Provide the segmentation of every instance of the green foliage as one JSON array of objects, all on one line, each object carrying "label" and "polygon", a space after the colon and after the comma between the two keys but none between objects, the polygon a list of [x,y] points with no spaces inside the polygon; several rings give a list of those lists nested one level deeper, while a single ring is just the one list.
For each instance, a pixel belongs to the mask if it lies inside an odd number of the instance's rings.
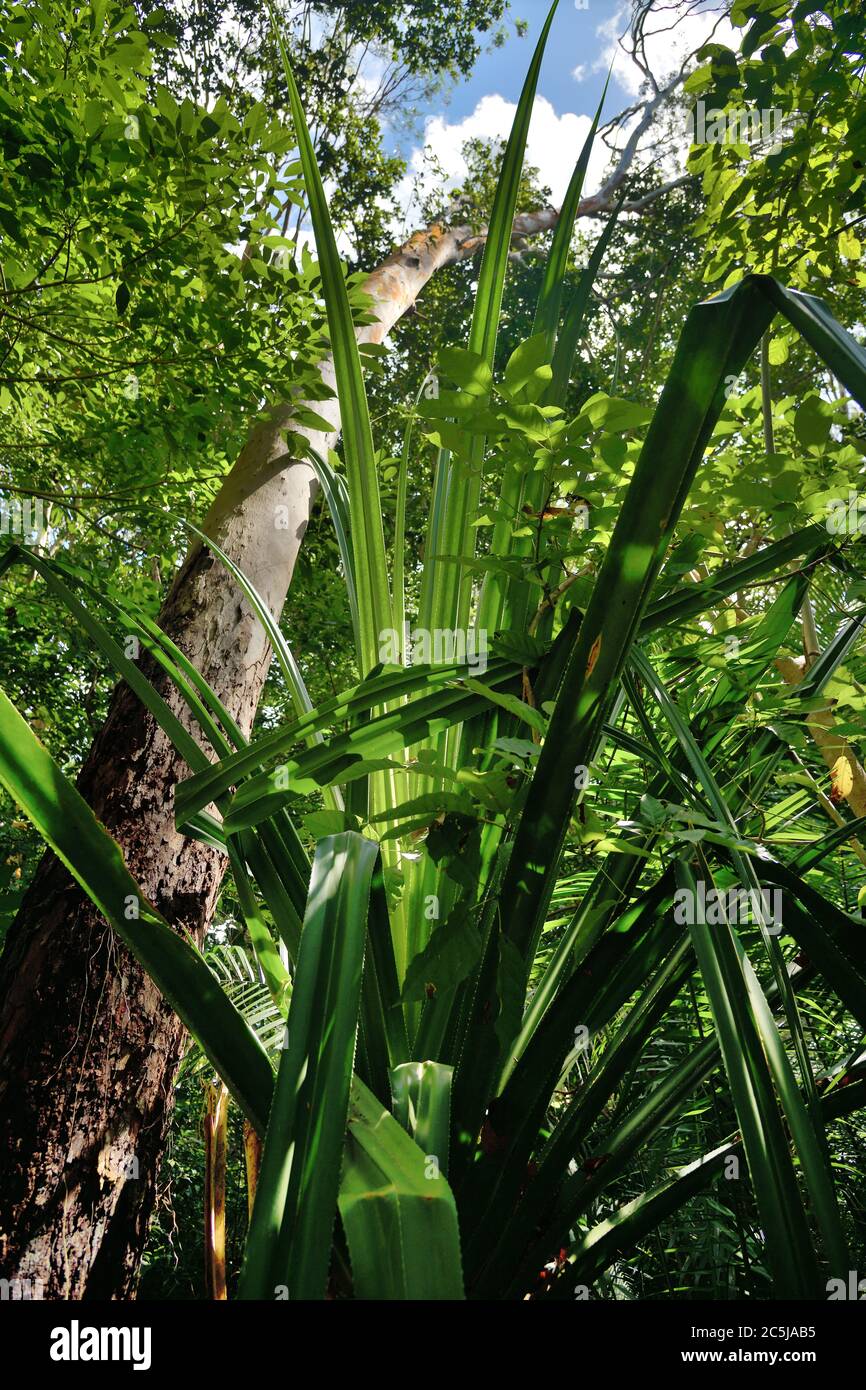
[{"label": "green foliage", "polygon": [[733,6],[732,21],[744,34],[739,54],[715,43],[704,49],[705,63],[687,79],[686,90],[711,113],[749,112],[758,116],[758,126],[725,124],[729,138],[693,148],[689,167],[701,177],[708,204],[697,230],[708,233],[707,279],[729,283],[746,267],[780,273],[789,285],[804,288],[844,278],[862,287],[861,251],[856,229],[862,207],[866,137],[862,107],[852,95],[860,81],[865,27],[862,9],[845,3],[801,3],[787,9],[746,0]]},{"label": "green foliage", "polygon": [[[172,460],[208,435],[229,431],[228,450],[239,436],[238,425],[265,382],[272,399],[311,377],[311,264],[280,266],[276,253],[285,246],[268,205],[297,195],[297,168],[279,160],[291,148],[291,136],[259,106],[240,120],[223,98],[209,110],[176,101],[164,86],[149,92],[146,79],[154,33],[135,29],[131,10],[107,3],[92,9],[52,7],[50,15],[27,5],[5,4],[0,19],[3,98],[0,121],[5,157],[0,209],[3,273],[3,375],[0,388],[7,441],[27,441],[32,453],[58,448],[61,414],[74,423],[72,462],[101,447],[103,469],[116,472],[118,454],[134,428],[140,483],[186,482],[182,471],[172,478]],[[257,255],[241,261],[231,248],[249,237],[257,241]],[[61,480],[36,477],[32,486],[62,492]],[[213,420],[211,401],[220,395],[225,403],[224,419]],[[254,342],[262,365],[254,366],[249,346]],[[294,363],[289,348],[307,344]],[[271,310],[277,293],[282,301],[278,315]]]},{"label": "green foliage", "polygon": [[[827,532],[826,500],[855,488],[862,473],[866,353],[826,304],[773,278],[792,225],[816,249],[830,209],[844,215],[860,181],[852,161],[823,205],[817,188],[831,138],[857,127],[841,98],[859,78],[850,52],[857,32],[841,6],[797,8],[735,4],[747,36],[740,55],[714,48],[690,88],[722,106],[792,95],[817,109],[789,142],[804,177],[786,184],[786,158],[715,146],[692,158],[704,179],[708,277],[726,288],[689,310],[698,257],[692,243],[685,270],[661,258],[662,224],[640,249],[625,213],[609,218],[583,271],[570,264],[570,234],[555,239],[549,263],[520,268],[515,311],[505,287],[513,214],[528,191],[522,156],[545,28],[502,160],[472,320],[453,297],[454,338],[425,337],[442,389],[431,398],[412,379],[412,423],[436,470],[410,478],[427,533],[423,556],[401,552],[388,575],[383,450],[377,453],[351,309],[315,150],[305,124],[290,30],[284,71],[320,258],[299,271],[290,319],[260,329],[301,342],[293,380],[309,382],[322,341],[313,297],[319,275],[343,412],[343,456],[320,463],[346,584],[340,680],[308,699],[275,623],[268,631],[296,698],[293,712],[275,702],[248,743],[150,617],[57,557],[9,549],[3,565],[29,568],[143,699],[190,767],[174,803],[178,828],[227,850],[233,879],[223,899],[248,956],[201,958],[143,902],[138,927],[121,910],[137,893],[118,852],[6,696],[0,726],[0,779],[157,982],[266,1144],[240,1287],[241,1297],[354,1298],[819,1297],[829,1275],[845,1274],[863,1236],[862,1165],[866,972],[857,894],[864,852],[811,735],[827,713],[859,750],[866,673],[861,652],[863,577],[858,537]],[[432,629],[455,629],[477,644],[440,661],[388,666],[378,659],[383,628],[415,606]],[[98,610],[144,636],[208,745],[206,753],[124,654]],[[799,687],[782,680],[804,611],[813,616],[822,650]],[[603,266],[625,262],[615,347],[597,312]],[[292,143],[263,114],[228,131],[266,155]],[[135,304],[135,282],[104,249],[118,322]],[[403,7],[346,7],[356,33],[404,21]],[[407,443],[393,527],[399,548],[413,533]],[[780,893],[781,912],[737,916],[736,894]],[[170,121],[173,171],[205,112]],[[422,63],[444,60],[438,6],[429,5]],[[650,329],[639,329],[647,300],[632,291],[662,265]],[[803,341],[834,389],[796,377]],[[154,141],[171,95],[155,93],[143,128]],[[682,239],[698,193],[689,187],[672,214]],[[201,254],[220,281],[219,221]],[[19,386],[18,411],[45,386],[32,374]],[[762,338],[767,348],[762,386],[747,376]],[[149,184],[137,196],[157,221],[165,211]],[[105,46],[144,49],[126,27]],[[466,6],[479,28],[502,7]],[[471,56],[463,41],[448,50],[458,68]],[[774,400],[769,364],[787,383]],[[184,307],[175,332],[194,336]],[[69,240],[83,268],[87,244]]]}]

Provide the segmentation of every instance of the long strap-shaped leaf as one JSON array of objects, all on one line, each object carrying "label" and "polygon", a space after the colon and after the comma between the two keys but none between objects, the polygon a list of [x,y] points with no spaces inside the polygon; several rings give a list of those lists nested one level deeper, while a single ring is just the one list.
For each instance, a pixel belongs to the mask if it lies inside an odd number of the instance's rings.
[{"label": "long strap-shaped leaf", "polygon": [[745,557],[715,571],[699,583],[681,583],[663,597],[650,603],[645,611],[640,627],[641,636],[684,621],[720,604],[728,596],[764,579],[768,575],[782,572],[788,563],[810,552],[816,552],[809,562],[815,565],[817,553],[831,554],[835,548],[827,534],[816,524],[805,527]]},{"label": "long strap-shaped leaf", "polygon": [[[262,624],[287,683],[298,716],[302,717],[312,710],[313,706],[295,658],[266,602],[243,572],[216,542],[192,523],[185,522],[186,527],[191,531],[216,555],[232,576]],[[313,732],[310,739],[318,740],[321,736]]]},{"label": "long strap-shaped leaf", "polygon": [[393,1114],[425,1153],[435,1157],[439,1168],[447,1175],[450,1144],[450,1109],[453,1068],[437,1062],[407,1062],[393,1068],[390,1077]]},{"label": "long strap-shaped leaf", "polygon": [[[723,923],[718,932],[709,933],[701,922],[692,934],[703,974],[706,967],[723,972],[728,989],[733,992],[723,1006],[728,1012],[747,1008],[754,1019],[755,1037],[760,1040],[761,1060],[773,1076],[795,1142],[834,1272],[844,1271],[846,1254],[811,1067],[794,994],[779,947],[766,922],[761,924],[761,934],[785,1012],[808,1101],[807,1107],[796,1084],[794,1073],[760,985],[733,929]],[[635,648],[631,658],[677,738],[697,780],[701,782],[720,823],[736,833],[736,825],[703,754],[691,736],[678,709],[646,658]],[[738,849],[730,849],[730,858],[744,888],[760,895],[758,877],[750,859]],[[698,936],[705,948],[703,955],[698,951]],[[705,976],[708,992],[713,1000],[711,985]]]},{"label": "long strap-shaped leaf", "polygon": [[609,72],[591,126],[571,176],[562,206],[547,260],[536,310],[533,333],[544,333],[546,337],[548,361],[552,359],[560,316],[567,264],[586,172],[610,80]]},{"label": "long strap-shaped leaf", "polygon": [[454,1300],[463,1298],[459,1232],[454,1199],[446,1179],[442,1155],[418,1145],[368,1089],[355,1079],[352,1086],[346,1147],[339,1199],[339,1209],[350,1252],[355,1296],[363,1299],[412,1300]]},{"label": "long strap-shaped leaf", "polygon": [[[559,1],[554,0],[544,25],[525,80],[506,147],[491,214],[479,276],[468,346],[492,370],[497,340],[506,273],[527,138],[544,51]],[[447,470],[447,489],[439,552],[454,563],[437,564],[431,627],[465,627],[469,618],[472,576],[463,570],[462,561],[473,553],[476,533],[473,528],[480,496],[485,446],[484,436],[473,436],[470,444],[468,468],[452,459],[439,461]],[[427,553],[433,555],[428,537]]]},{"label": "long strap-shaped leaf", "polygon": [[[308,457],[315,470],[335,529],[346,588],[353,633],[357,644],[359,640],[360,620],[358,605],[354,552],[352,546],[349,495],[345,480],[318,452],[310,448]],[[398,631],[403,631],[399,618],[396,623]]]},{"label": "long strap-shaped leaf", "polygon": [[[301,673],[291,649],[269,607],[250,580],[215,541],[190,522],[185,522],[186,527],[202,540],[219,559],[233,577],[263,626],[275,656],[285,678],[298,717],[302,718],[313,710],[313,705]],[[328,788],[325,792],[325,802],[329,809],[344,810],[342,795],[338,788]],[[309,743],[322,743],[323,735],[314,729],[309,736]]]},{"label": "long strap-shaped leaf", "polygon": [[[484,1188],[480,1182],[482,1163],[477,1164],[467,1184],[465,1257],[468,1279],[481,1267],[492,1267],[499,1259],[495,1252],[508,1224],[509,1202],[513,1208],[533,1151],[537,1156],[537,1171],[520,1204],[520,1229],[525,1229],[543,1214],[607,1101],[646,1043],[693,967],[688,939],[682,936],[664,960],[666,932],[664,926],[634,954],[634,970],[628,953],[625,958],[621,986],[597,1013],[594,1008],[570,1010],[571,1044],[577,1017],[593,1036],[609,1019],[612,1004],[621,1006],[629,985],[640,992],[637,1001],[613,1032],[611,1041],[577,1092],[561,1114],[546,1145],[538,1155],[540,1133],[545,1119],[541,1096],[548,1105],[562,1065],[552,1077],[545,1060],[527,1055],[517,1079],[527,1102],[525,1119],[518,1115],[507,1091],[490,1115],[506,1150],[500,1162],[488,1163]],[[594,970],[597,957],[601,965],[607,953],[602,948],[615,943],[615,935],[604,940],[590,961],[594,971],[584,995],[607,993]],[[565,1053],[552,1049],[552,1056],[561,1061]],[[519,1162],[521,1175],[514,1170]]]},{"label": "long strap-shaped leaf", "polygon": [[[368,678],[336,698],[327,701],[304,717],[293,720],[268,733],[261,735],[252,743],[182,785],[183,803],[204,806],[224,791],[309,736],[311,731],[330,727],[343,721],[354,723],[370,709],[395,703],[418,690],[426,696],[470,674],[471,667],[452,663],[440,666],[421,665]],[[520,666],[500,659],[491,661],[484,676],[485,681],[519,675]]]},{"label": "long strap-shaped leaf", "polygon": [[362,674],[372,669],[378,660],[379,634],[393,627],[378,479],[372,433],[358,345],[344,275],[313,144],[281,32],[271,9],[271,22],[279,44],[316,243],[331,342],[340,411],[344,455],[346,464],[359,620],[358,660]]},{"label": "long strap-shaped leaf", "polygon": [[327,1278],[359,1011],[364,950],[371,882],[379,854],[376,844],[350,831],[318,841],[287,1026],[286,1044],[282,1052],[240,1286],[241,1298],[275,1298],[283,1288],[290,1299],[323,1298]]},{"label": "long strap-shaped leaf", "polygon": [[805,912],[794,901],[786,900],[784,911],[785,932],[790,934],[852,1014],[866,1035],[866,976],[863,969],[845,955],[819,917]]},{"label": "long strap-shaped leaf", "polygon": [[[604,929],[607,920],[599,907],[599,890],[603,901],[609,904],[617,901],[621,875],[629,876],[629,858],[614,857],[602,869],[580,904],[537,982],[519,1034],[511,1048],[500,1082],[507,1077],[516,1059],[520,1055],[560,982],[574,966],[574,945],[579,933],[585,941],[588,922],[594,918],[597,933]],[[738,589],[741,583],[760,578],[779,569],[821,540],[819,527],[810,526],[748,558],[720,570],[703,584],[682,586],[685,590],[704,591],[679,593],[677,603],[687,607],[687,616],[702,611],[721,597]],[[762,653],[762,662],[755,662],[752,671],[755,680],[774,658],[790,624],[792,611],[797,611],[803,595],[803,576],[793,576],[754,633],[750,647]],[[738,682],[739,699],[726,701],[724,723],[714,731],[717,739],[735,717],[745,698],[748,685]],[[660,610],[672,616],[675,611],[664,600],[647,610],[640,632],[653,631]],[[673,772],[678,785],[683,779],[671,763],[664,768],[667,779]],[[639,718],[644,713],[642,703],[634,698],[632,703]],[[614,731],[618,741],[622,738],[622,731]],[[624,678],[627,688],[630,680],[625,672]],[[632,859],[631,872],[633,877],[635,865]],[[843,831],[838,840],[848,837]],[[662,794],[659,787],[653,794]],[[774,633],[776,645],[770,640]]]},{"label": "long strap-shaped leaf", "polygon": [[364,969],[358,1055],[356,1069],[381,1101],[388,1102],[391,1092],[391,1070],[407,1063],[410,1053],[404,1013],[402,1006],[386,896],[380,874],[373,881],[368,922],[367,950]]},{"label": "long strap-shaped leaf", "polygon": [[[224,757],[247,746],[245,738],[219,699],[175,644],[149,617],[134,610],[126,611],[84,583],[58,559],[48,560],[21,547],[13,547],[0,559],[0,575],[15,562],[24,561],[43,577],[48,587],[81,624],[99,650],[135,692],[191,768],[204,772],[211,766],[207,756],[134,661],[127,657],[112,635],[71,588],[66,579],[93,594],[121,624],[135,634],[172,681],[215,751]],[[294,958],[309,875],[305,852],[285,809],[274,820],[248,839],[246,852],[281,934]],[[275,998],[285,996],[287,980],[267,929],[259,916],[243,858],[229,848],[238,885],[239,898],[254,948]],[[191,816],[185,827],[188,833],[225,852],[227,847],[221,825],[202,811]]]},{"label": "long strap-shaped leaf", "polygon": [[622,193],[594,247],[566,313],[553,358],[553,378],[548,393],[547,402],[564,406],[575,355],[583,333],[592,290],[609,242],[615,229],[626,195],[626,188]]},{"label": "long strap-shaped leaf", "polygon": [[[600,1194],[625,1171],[630,1163],[651,1137],[680,1113],[683,1102],[717,1065],[717,1046],[714,1038],[707,1038],[694,1049],[681,1065],[664,1072],[660,1081],[604,1139],[604,1162],[581,1167],[564,1182],[553,1210],[536,1239],[531,1238],[519,1266],[510,1265],[505,1272],[507,1296],[523,1296],[527,1283],[544,1263],[561,1247],[565,1233],[574,1227],[579,1216],[593,1209]],[[529,1229],[524,1228],[524,1240],[535,1235],[539,1228],[534,1222]]]},{"label": "long strap-shaped leaf", "polygon": [[[350,781],[358,768],[366,769],[368,759],[381,758],[415,744],[426,736],[452,726],[486,705],[486,698],[465,689],[461,683],[420,698],[401,709],[393,710],[303,752],[284,764],[278,774],[262,774],[247,781],[236,794],[228,824],[233,831],[259,822],[293,794],[290,783],[311,777],[320,787],[337,780]],[[179,829],[217,795],[223,794],[233,782],[231,769],[243,760],[236,756],[180,784],[176,793],[176,815]],[[490,667],[483,678],[486,685],[499,686],[514,681],[514,668],[503,665],[494,670]],[[271,742],[271,748],[282,742],[292,744],[291,736]],[[270,804],[264,798],[273,795]]]},{"label": "long strap-shaped leaf", "polygon": [[[618,1259],[630,1254],[640,1240],[697,1193],[704,1189],[722,1169],[729,1158],[740,1155],[742,1144],[732,1140],[677,1171],[675,1176],[651,1191],[646,1192],[609,1214],[582,1239],[574,1251],[574,1262],[563,1281],[563,1296],[573,1296],[573,1285],[578,1282],[589,1283]],[[822,1111],[828,1121],[852,1113],[866,1105],[866,1081],[860,1081],[822,1101]]]},{"label": "long strap-shaped leaf", "polygon": [[[509,906],[502,931],[520,954],[528,973],[551,897],[580,774],[590,762],[678,518],[724,402],[725,376],[739,373],[778,309],[796,324],[861,403],[866,403],[866,353],[837,323],[819,301],[783,289],[769,276],[750,276],[721,295],[695,307],[690,312],[574,646],[558,694],[547,735],[526,798],[500,897]],[[470,1044],[475,1082],[468,1090],[476,1096],[492,1078],[502,1046],[495,1029],[498,1011],[497,966],[501,951],[488,951],[476,994],[477,1006]],[[470,1131],[479,1118],[473,1110],[462,1115],[462,1083],[459,1077],[454,1096],[459,1121]]]},{"label": "long strap-shaped leaf", "polygon": [[[621,201],[609,219],[581,277],[558,341],[557,334],[567,262],[582,187],[608,85],[607,81],[593,122],[572,175],[547,260],[533,331],[545,335],[547,361],[565,377],[558,387],[554,379],[546,395],[547,404],[563,405],[573,359],[594,282],[617,218]],[[534,538],[514,538],[512,534],[521,503],[535,513],[544,505],[551,485],[546,469],[524,475],[515,465],[508,463],[502,482],[500,503],[491,541],[491,554],[527,556],[533,552]],[[522,630],[526,623],[531,587],[521,579],[492,572],[486,576],[479,606],[478,625],[481,630],[511,629]]]},{"label": "long strap-shaped leaf", "polygon": [[819,839],[803,847],[794,857],[791,864],[802,872],[815,867],[828,855],[850,840],[866,833],[866,817],[859,817],[853,820],[844,822],[831,828]]},{"label": "long strap-shaped leaf", "polygon": [[470,351],[478,353],[492,368],[499,327],[502,301],[515,212],[526,145],[540,70],[548,37],[558,6],[558,0],[554,0],[548,13],[526,77],[507,144],[494,200],[480,272],[468,345]]},{"label": "long strap-shaped leaf", "polygon": [[[568,306],[552,357],[553,378],[545,395],[546,404],[564,407],[574,360],[583,332],[593,288],[627,192],[624,188],[620,199],[611,213],[582,273],[576,290]],[[479,625],[501,626],[506,629],[522,630],[528,620],[531,586],[519,579],[508,578],[501,614],[488,607],[495,588],[495,576],[488,576],[479,617]],[[523,508],[537,514],[547,504],[551,483],[548,470],[533,470],[524,479],[522,501]],[[501,533],[502,539],[508,538],[509,554],[525,557],[533,553],[535,541],[531,536],[512,538],[513,522],[506,520],[507,530]],[[503,488],[503,505],[513,518],[517,514],[518,497]],[[549,550],[551,541],[542,533],[538,555],[540,561]],[[497,553],[497,534],[495,530],[492,549]]]},{"label": "long strap-shaped leaf", "polygon": [[[818,1274],[811,1237],[761,1038],[762,1017],[755,1005],[755,990],[761,990],[753,976],[745,973],[732,928],[725,922],[711,927],[702,919],[689,927],[711,1008],[741,1132],[766,1240],[766,1253],[773,1275],[777,1297],[817,1297]],[[680,886],[699,904],[696,879],[689,864],[682,862],[678,870]],[[784,1091],[786,1099],[794,1100],[790,1076]]]},{"label": "long strap-shaped leaf", "polygon": [[861,973],[866,973],[866,934],[864,930],[862,920],[843,911],[803,879],[793,867],[762,860],[760,867],[760,877],[778,885],[798,899],[817,925],[822,928],[845,958]]}]

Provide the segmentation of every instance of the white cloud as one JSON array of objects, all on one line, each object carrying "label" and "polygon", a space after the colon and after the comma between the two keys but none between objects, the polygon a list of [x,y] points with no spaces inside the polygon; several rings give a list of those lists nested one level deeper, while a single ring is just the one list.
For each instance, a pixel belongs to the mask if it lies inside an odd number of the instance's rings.
[{"label": "white cloud", "polygon": [[[527,162],[538,169],[542,183],[550,188],[554,205],[560,206],[576,161],[591,126],[591,116],[569,112],[559,115],[547,98],[537,96],[534,103],[527,145]],[[455,187],[465,180],[468,170],[462,153],[463,145],[472,138],[507,140],[515,115],[516,105],[499,95],[488,95],[481,99],[472,113],[460,122],[449,123],[437,115],[426,122],[424,146],[434,156],[444,173],[449,187]],[[410,221],[414,213],[409,204],[411,188],[418,176],[424,177],[424,148],[415,148],[410,161],[410,173],[404,181],[401,193]],[[610,156],[604,147],[597,144],[591,157],[585,184],[586,192],[593,191],[597,186]]]},{"label": "white cloud", "polygon": [[583,81],[587,73],[587,65],[583,64],[578,64],[572,71],[571,77],[578,82]]}]

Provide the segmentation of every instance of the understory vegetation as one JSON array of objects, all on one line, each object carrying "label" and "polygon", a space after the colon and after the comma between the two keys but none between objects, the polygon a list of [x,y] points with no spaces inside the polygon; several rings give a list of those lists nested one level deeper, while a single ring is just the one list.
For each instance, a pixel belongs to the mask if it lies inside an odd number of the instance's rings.
[{"label": "understory vegetation", "polygon": [[[527,73],[507,142],[469,146],[465,185],[427,185],[412,211],[427,226],[395,253],[394,189],[404,170],[382,135],[391,89],[360,101],[359,48],[388,52],[404,107],[472,68],[479,46],[512,22],[504,4],[243,5],[219,7],[0,2],[0,439],[3,613],[0,638],[0,927],[6,938],[0,1042],[0,1275],[40,1282],[47,1296],[218,1299],[747,1300],[848,1298],[850,1271],[866,1273],[866,732],[866,461],[864,12],[842,0],[738,0],[714,8],[723,22],[674,75],[649,69],[652,0],[624,15],[645,83],[633,108],[612,120],[609,79],[558,209],[525,154],[546,47],[557,41],[557,4],[522,49]],[[73,1255],[37,1208],[39,1191],[74,1202],[76,1230],[122,1231]],[[587,173],[605,147],[610,155],[600,194]]]}]

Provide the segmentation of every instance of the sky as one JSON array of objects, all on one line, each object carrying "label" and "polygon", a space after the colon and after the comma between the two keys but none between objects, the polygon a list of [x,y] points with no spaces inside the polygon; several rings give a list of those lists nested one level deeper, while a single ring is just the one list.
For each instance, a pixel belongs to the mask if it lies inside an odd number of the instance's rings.
[{"label": "sky", "polygon": [[[587,110],[599,100],[606,72],[604,53],[610,42],[597,31],[615,20],[618,31],[625,27],[625,18],[620,26],[619,15],[625,8],[619,0],[588,0],[588,8],[579,11],[571,0],[560,0],[547,48],[539,89],[558,111]],[[448,120],[459,121],[471,114],[479,100],[488,93],[495,92],[512,101],[517,101],[533,49],[549,8],[549,0],[512,0],[512,17],[508,24],[509,38],[504,47],[481,55],[469,80],[456,87],[448,103]],[[530,29],[524,38],[515,37],[514,18],[526,19]]]},{"label": "sky", "polygon": [[[546,48],[527,149],[528,162],[539,169],[542,182],[551,188],[554,206],[560,203],[601,94],[618,36],[626,30],[630,6],[622,0],[561,0]],[[423,145],[428,145],[455,185],[466,174],[460,148],[471,137],[506,139],[531,56],[549,7],[549,0],[512,0],[506,44],[481,55],[469,79],[434,97],[429,110],[421,113],[423,130],[409,134],[397,126],[389,133],[388,146],[408,159],[410,171],[398,194],[408,222],[413,221],[413,189],[418,172],[424,168]],[[663,77],[679,66],[678,58],[706,39],[717,17],[708,10],[683,19],[674,34],[664,33],[647,44],[656,76]],[[614,115],[636,99],[642,75],[628,58],[618,53],[605,108],[606,115]],[[599,144],[589,167],[585,191],[595,191],[609,159],[609,152]],[[515,34],[514,19],[526,19],[528,33],[522,39]],[[716,38],[732,41],[733,32],[725,21]]]}]

